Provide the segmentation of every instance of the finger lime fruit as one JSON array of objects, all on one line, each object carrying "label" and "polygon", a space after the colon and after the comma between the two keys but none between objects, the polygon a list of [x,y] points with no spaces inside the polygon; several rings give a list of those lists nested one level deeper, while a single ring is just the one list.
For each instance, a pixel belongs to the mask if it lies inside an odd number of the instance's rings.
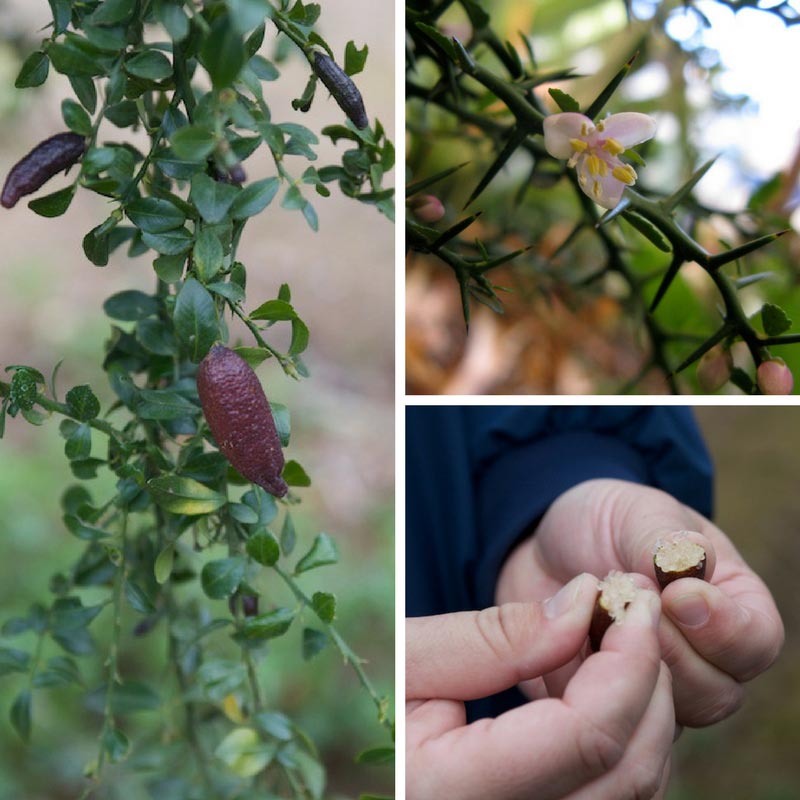
[{"label": "finger lime fruit", "polygon": [[217,444],[232,466],[245,478],[276,497],[283,497],[289,488],[281,475],[284,465],[284,458],[279,437],[269,403],[257,375],[246,361],[233,351],[216,343],[199,365],[196,381],[203,412]]},{"label": "finger lime fruit", "polygon": [[638,588],[630,575],[617,571],[611,571],[598,585],[599,592],[590,625],[589,636],[591,647],[594,652],[599,650],[603,636],[612,623],[621,621],[629,604],[635,599]]},{"label": "finger lime fruit", "polygon": [[654,569],[656,578],[662,590],[670,583],[681,578],[690,577],[704,579],[706,568],[706,553],[703,547],[690,539],[685,531],[669,539],[658,539],[654,554]]},{"label": "finger lime fruit", "polygon": [[367,128],[369,124],[362,97],[358,89],[352,80],[347,74],[330,56],[317,50],[314,55],[312,68],[314,72],[322,81],[340,107],[357,128],[362,129]]},{"label": "finger lime fruit", "polygon": [[86,143],[84,137],[71,132],[65,132],[53,136],[40,143],[22,159],[14,165],[6,179],[0,198],[0,203],[7,208],[13,208],[21,197],[33,193],[58,173],[65,170],[79,160],[85,151]]}]

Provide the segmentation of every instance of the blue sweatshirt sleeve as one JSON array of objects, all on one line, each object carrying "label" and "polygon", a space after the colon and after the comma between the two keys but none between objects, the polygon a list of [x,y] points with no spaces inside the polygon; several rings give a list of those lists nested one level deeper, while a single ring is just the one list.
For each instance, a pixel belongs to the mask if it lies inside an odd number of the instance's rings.
[{"label": "blue sweatshirt sleeve", "polygon": [[712,510],[711,463],[690,409],[676,407],[408,407],[407,411],[406,536],[406,579],[407,613],[412,616],[487,607],[492,604],[499,570],[512,547],[532,531],[552,502],[566,490],[591,478],[618,478],[662,489],[708,517]]}]

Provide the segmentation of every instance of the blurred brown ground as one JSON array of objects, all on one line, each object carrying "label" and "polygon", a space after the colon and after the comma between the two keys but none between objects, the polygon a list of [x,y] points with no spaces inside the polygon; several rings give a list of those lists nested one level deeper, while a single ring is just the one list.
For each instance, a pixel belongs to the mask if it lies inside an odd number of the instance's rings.
[{"label": "blurred brown ground", "polygon": [[697,407],[696,412],[716,467],[716,521],[772,591],[786,627],[786,644],[777,664],[750,684],[744,706],[732,718],[705,730],[685,730],[677,746],[668,800],[789,800],[800,796],[800,761],[797,757],[800,734],[800,603],[797,586],[800,569],[800,493],[797,486],[800,473],[800,407],[761,406],[723,407]]}]

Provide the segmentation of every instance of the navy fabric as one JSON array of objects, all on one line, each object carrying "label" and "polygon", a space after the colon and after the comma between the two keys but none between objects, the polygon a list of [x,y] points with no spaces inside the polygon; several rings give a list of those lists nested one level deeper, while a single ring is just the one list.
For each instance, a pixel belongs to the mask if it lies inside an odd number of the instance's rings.
[{"label": "navy fabric", "polygon": [[[551,503],[568,488],[591,478],[618,478],[662,489],[709,518],[712,513],[712,464],[690,409],[681,407],[519,407],[409,406],[406,412],[406,615],[419,616],[482,608],[492,605],[498,572],[510,550],[523,537],[530,534]],[[496,714],[522,700],[522,696],[515,690],[468,706],[469,718]]]}]

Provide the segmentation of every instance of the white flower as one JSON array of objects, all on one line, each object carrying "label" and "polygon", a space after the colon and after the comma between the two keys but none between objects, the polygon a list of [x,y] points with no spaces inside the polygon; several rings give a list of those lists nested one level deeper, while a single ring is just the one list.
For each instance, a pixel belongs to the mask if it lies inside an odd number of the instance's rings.
[{"label": "white flower", "polygon": [[634,167],[621,161],[619,155],[629,148],[652,138],[657,124],[650,116],[640,113],[628,112],[611,115],[596,124],[583,114],[571,112],[550,115],[544,119],[544,142],[546,150],[555,158],[568,159],[568,166],[576,167],[579,183],[584,193],[601,206],[608,209],[614,208],[619,202],[625,187],[634,184],[637,177]]}]

